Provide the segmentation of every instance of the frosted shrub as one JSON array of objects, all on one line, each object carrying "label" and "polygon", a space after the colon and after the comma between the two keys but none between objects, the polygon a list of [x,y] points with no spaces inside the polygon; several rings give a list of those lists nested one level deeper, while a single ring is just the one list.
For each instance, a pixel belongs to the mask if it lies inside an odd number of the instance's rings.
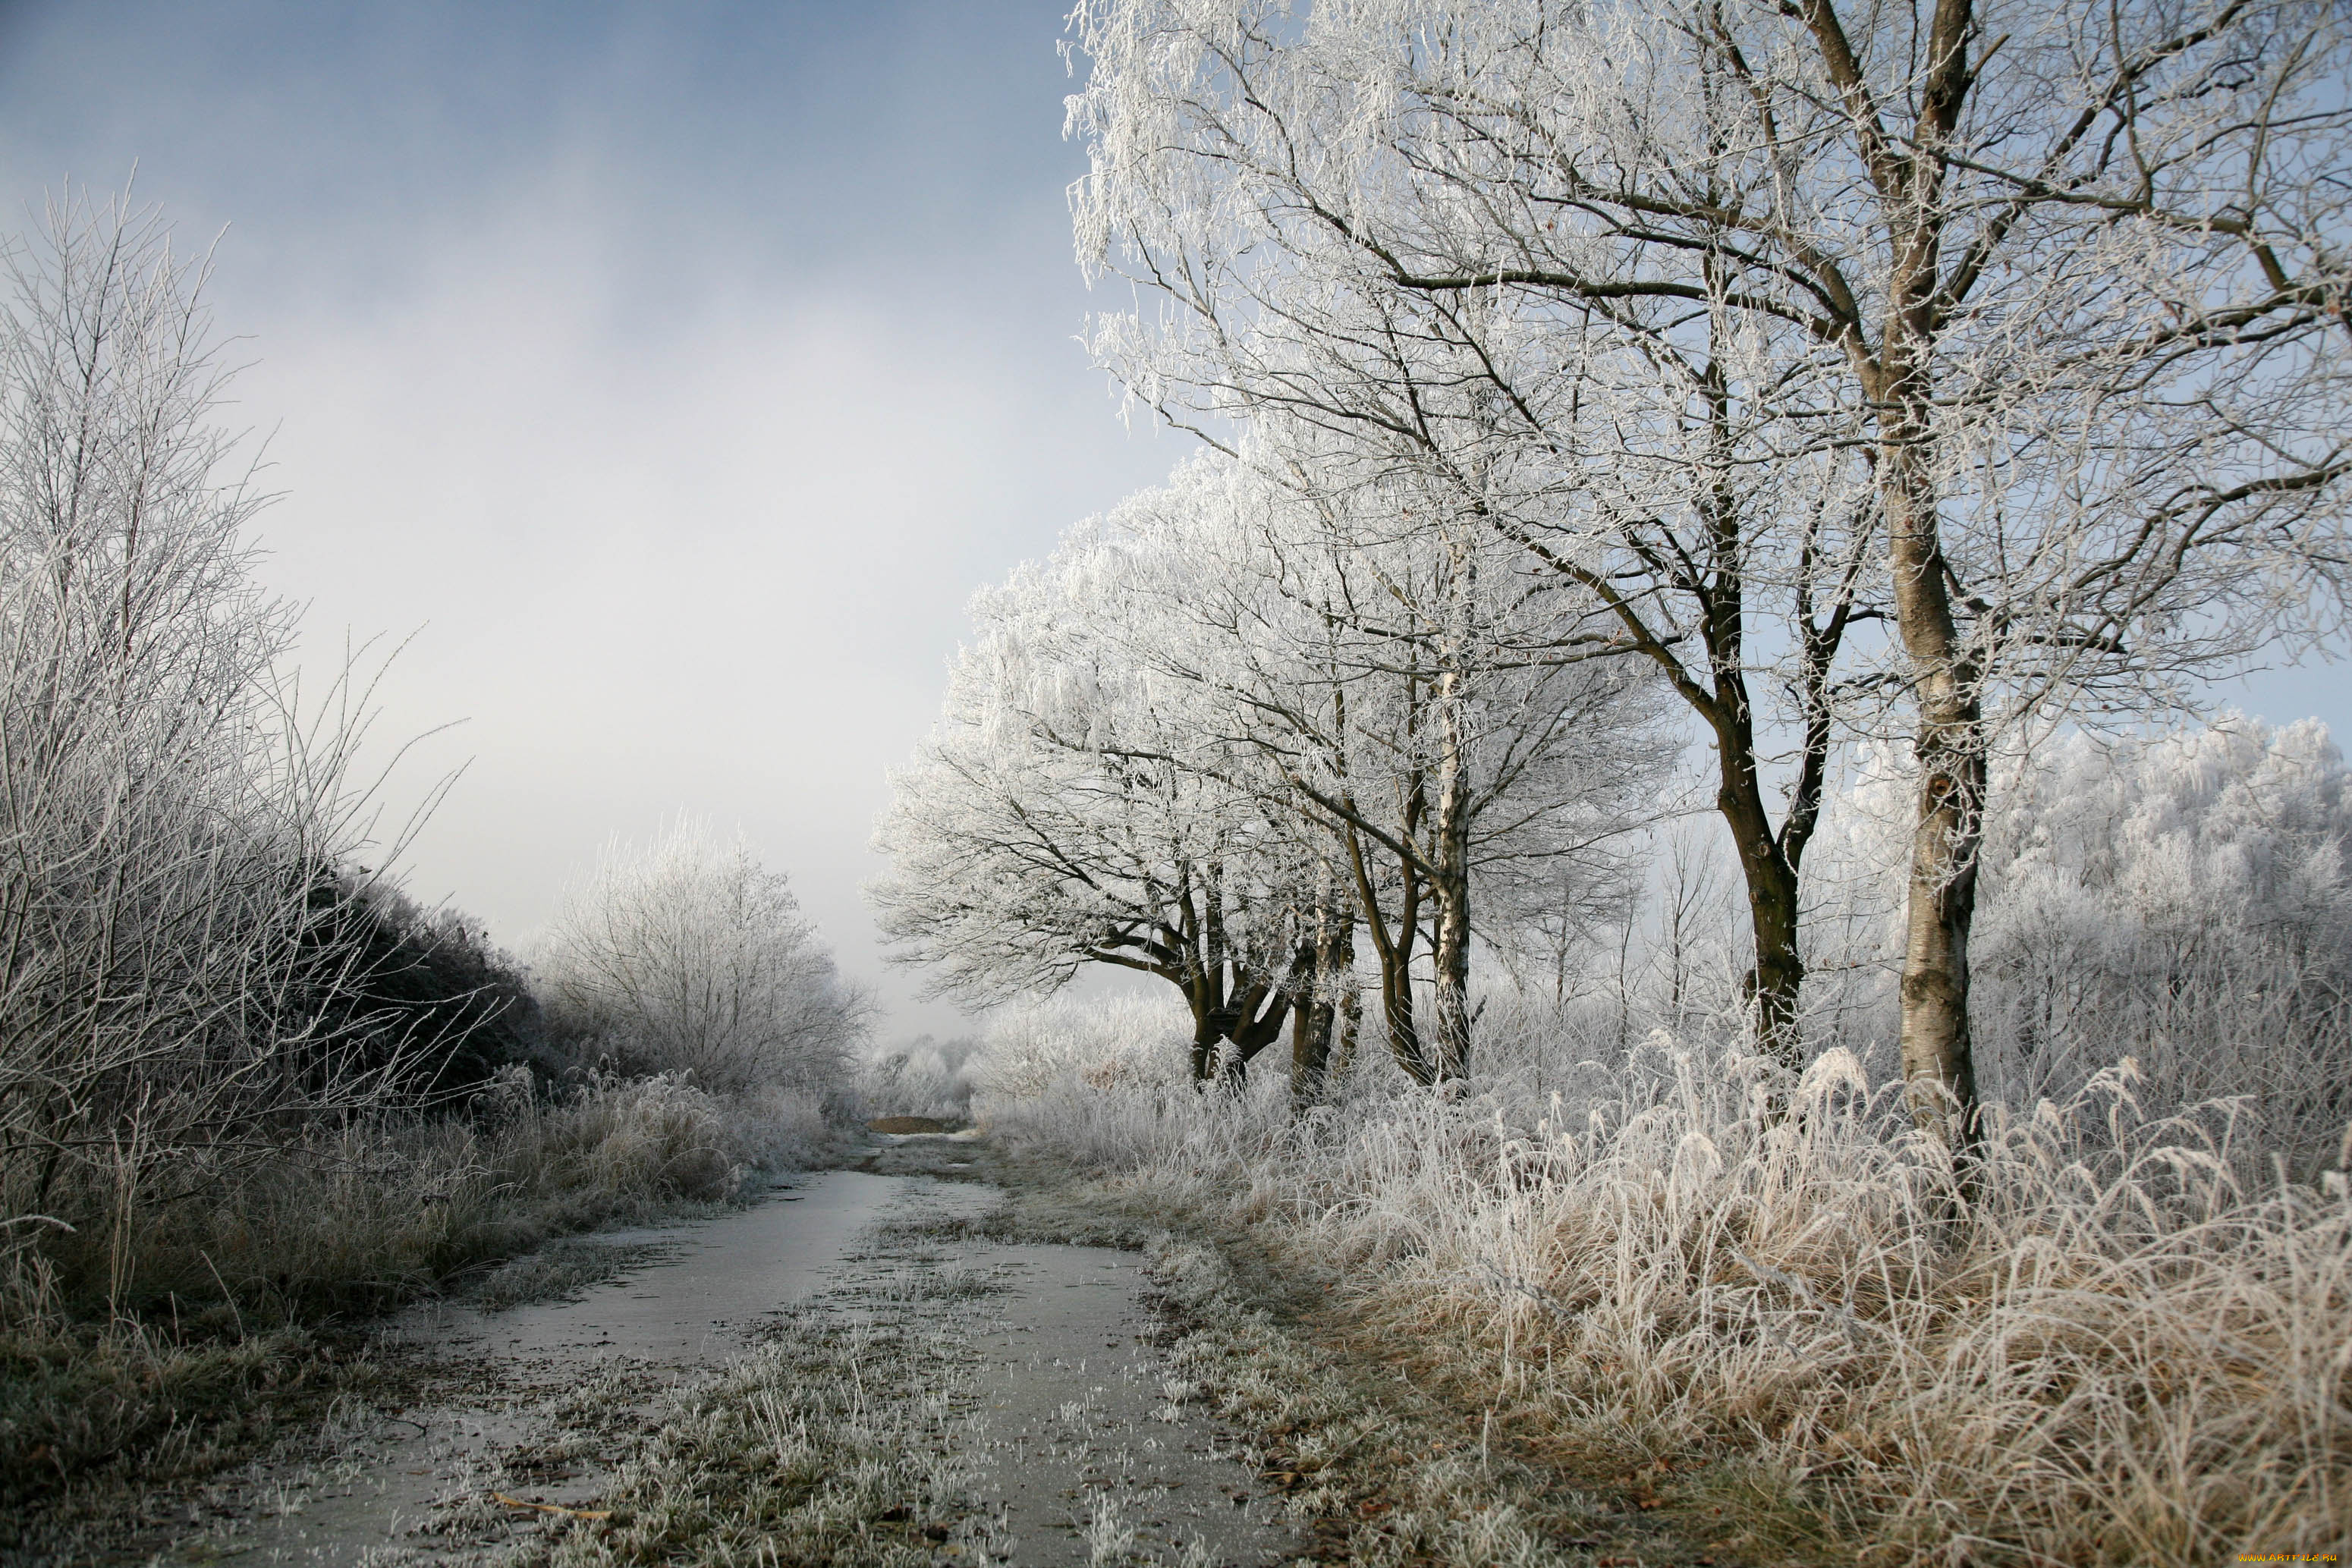
[{"label": "frosted shrub", "polygon": [[729,1133],[727,1111],[715,1097],[673,1075],[594,1083],[566,1103],[540,1113],[530,1124],[509,1136],[520,1155],[514,1176],[527,1189],[643,1193],[664,1197],[713,1200],[732,1197],[745,1173]]},{"label": "frosted shrub", "polygon": [[602,1058],[626,1073],[686,1072],[705,1088],[731,1092],[777,1085],[821,1091],[841,1081],[873,1009],[862,992],[842,979],[814,925],[801,914],[785,875],[764,869],[742,842],[722,842],[703,822],[683,817],[646,846],[614,842],[587,882],[567,890],[537,964],[551,1028],[591,1064]]},{"label": "frosted shrub", "polygon": [[1008,1147],[1034,1149],[1088,1170],[1120,1170],[1142,1161],[1174,1159],[1187,1146],[1200,1151],[1199,1170],[1231,1164],[1257,1128],[1284,1120],[1286,1090],[1276,1075],[1261,1074],[1239,1098],[1223,1087],[1197,1085],[1189,1075],[1190,1022],[1173,998],[1125,997],[1089,1001],[1065,998],[998,1014],[983,1035],[980,1088],[973,1103],[982,1124]]},{"label": "frosted shrub", "polygon": [[1071,1080],[1094,1085],[1171,1083],[1185,1076],[1192,1030],[1190,1019],[1171,998],[1123,996],[1090,1000],[1066,997],[1003,1009],[992,1018],[982,1038],[977,1081],[984,1096],[1018,1099]]},{"label": "frosted shrub", "polygon": [[2163,1105],[2180,1106],[2223,1095],[2247,1095],[2263,1113],[2271,1139],[2309,1155],[2330,1147],[2352,1113],[2352,895],[2345,853],[2352,840],[2352,775],[2315,719],[2276,729],[2234,717],[2205,729],[2114,750],[2076,736],[2053,747],[2012,788],[1988,858],[1989,913],[1978,962],[1992,980],[1983,1014],[2013,1102],[2063,1092],[2126,1054],[2137,1057]]}]

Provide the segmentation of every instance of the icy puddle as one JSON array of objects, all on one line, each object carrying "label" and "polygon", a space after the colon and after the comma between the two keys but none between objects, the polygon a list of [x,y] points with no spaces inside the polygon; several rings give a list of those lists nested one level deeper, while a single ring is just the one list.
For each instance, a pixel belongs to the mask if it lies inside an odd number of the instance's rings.
[{"label": "icy puddle", "polygon": [[[160,1561],[302,1564],[490,1563],[539,1559],[561,1533],[620,1529],[632,1515],[614,1467],[659,1443],[658,1427],[695,1404],[697,1386],[760,1346],[916,1321],[947,1360],[937,1387],[908,1391],[873,1369],[874,1396],[953,1407],[939,1440],[963,1489],[952,1517],[910,1521],[900,1508],[842,1551],[842,1563],[1248,1565],[1280,1560],[1298,1542],[1251,1472],[1161,1365],[1137,1256],[1102,1248],[998,1245],[971,1238],[967,1223],[995,1204],[996,1188],[919,1175],[833,1171],[706,1222],[575,1239],[561,1247],[618,1249],[630,1271],[557,1300],[493,1312],[446,1303],[404,1315],[386,1333],[405,1353],[429,1355],[444,1400],[430,1409],[344,1411],[310,1459],[257,1466],[191,1501],[187,1523]],[[885,1170],[960,1168],[971,1155],[964,1140],[906,1137],[884,1151]]]}]

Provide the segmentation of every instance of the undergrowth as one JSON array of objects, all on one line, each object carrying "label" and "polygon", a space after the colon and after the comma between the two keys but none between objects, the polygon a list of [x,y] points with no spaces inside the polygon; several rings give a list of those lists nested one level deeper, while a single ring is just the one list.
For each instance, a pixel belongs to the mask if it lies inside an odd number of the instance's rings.
[{"label": "undergrowth", "polygon": [[774,1168],[824,1158],[832,1136],[812,1105],[728,1103],[670,1079],[593,1084],[565,1103],[517,1103],[490,1124],[383,1121],[316,1134],[226,1183],[189,1182],[194,1201],[142,1203],[115,1226],[50,1234],[0,1259],[0,1517],[69,1487],[90,1471],[136,1469],[151,1477],[201,1468],[266,1436],[275,1414],[295,1418],[311,1391],[335,1385],[364,1363],[349,1331],[358,1321],[562,1235],[731,1198],[754,1163]]},{"label": "undergrowth", "polygon": [[1177,1085],[1075,1073],[986,1104],[987,1124],[1007,1150],[1071,1162],[1133,1211],[1209,1217],[1328,1284],[1360,1339],[1412,1346],[1416,1376],[1452,1385],[1500,1432],[1695,1523],[1727,1513],[1737,1558],[2188,1566],[2245,1552],[2329,1552],[2352,1536],[2352,1203],[2340,1170],[2297,1186],[2243,1156],[2226,1106],[2172,1120],[2139,1116],[2128,1070],[2109,1073],[2073,1103],[1996,1119],[1971,1184],[1835,1051],[1792,1086],[1756,1059],[1681,1049],[1661,1037],[1570,1095],[1531,1096],[1504,1082],[1365,1100],[1294,1119],[1276,1092],[1230,1099]]}]

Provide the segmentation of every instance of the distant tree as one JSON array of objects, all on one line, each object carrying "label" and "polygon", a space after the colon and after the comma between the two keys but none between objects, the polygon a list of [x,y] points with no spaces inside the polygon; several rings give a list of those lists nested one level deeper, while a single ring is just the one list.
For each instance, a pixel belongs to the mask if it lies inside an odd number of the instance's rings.
[{"label": "distant tree", "polygon": [[[1995,756],[1981,867],[1982,907],[1975,933],[1975,1021],[1990,1090],[2018,1109],[2074,1096],[2092,1076],[2133,1057],[2147,1078],[2137,1092],[2147,1111],[2166,1115],[2227,1100],[2260,1117],[2259,1146],[2288,1152],[2303,1170],[2336,1158],[2352,1106],[2352,771],[2316,720],[2273,727],[2232,713],[2202,726],[2118,737],[2079,733]],[[1834,898],[1856,936],[1844,956],[1857,1007],[1883,1006],[1869,978],[1900,964],[1904,903],[1899,855],[1912,782],[1904,758],[1875,747],[1837,813],[1857,874]]]},{"label": "distant tree", "polygon": [[840,1080],[874,1010],[864,992],[842,979],[814,925],[802,915],[784,873],[766,871],[741,841],[722,841],[705,822],[682,817],[645,845],[614,841],[585,881],[567,890],[538,954],[538,973],[551,1027],[578,1050],[608,1055],[625,1071],[689,1072],[705,1088],[738,1092],[772,1085],[823,1089]]}]

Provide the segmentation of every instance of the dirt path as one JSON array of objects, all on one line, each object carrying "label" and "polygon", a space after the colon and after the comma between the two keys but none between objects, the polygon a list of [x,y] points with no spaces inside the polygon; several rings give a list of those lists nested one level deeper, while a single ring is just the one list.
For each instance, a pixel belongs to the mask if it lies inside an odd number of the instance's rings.
[{"label": "dirt path", "polygon": [[1300,1542],[1231,1437],[1209,1421],[1158,1347],[1164,1336],[1138,1255],[1110,1249],[995,1243],[978,1223],[1003,1194],[971,1178],[975,1149],[959,1137],[887,1138],[864,1170],[823,1172],[742,1209],[697,1224],[577,1239],[509,1270],[516,1288],[574,1281],[568,1298],[493,1310],[443,1304],[406,1315],[386,1333],[387,1353],[420,1364],[430,1397],[400,1410],[347,1406],[309,1443],[184,1499],[178,1525],[135,1554],[168,1563],[369,1564],[751,1561],[804,1553],[878,1564],[1261,1563],[1289,1557]]}]

